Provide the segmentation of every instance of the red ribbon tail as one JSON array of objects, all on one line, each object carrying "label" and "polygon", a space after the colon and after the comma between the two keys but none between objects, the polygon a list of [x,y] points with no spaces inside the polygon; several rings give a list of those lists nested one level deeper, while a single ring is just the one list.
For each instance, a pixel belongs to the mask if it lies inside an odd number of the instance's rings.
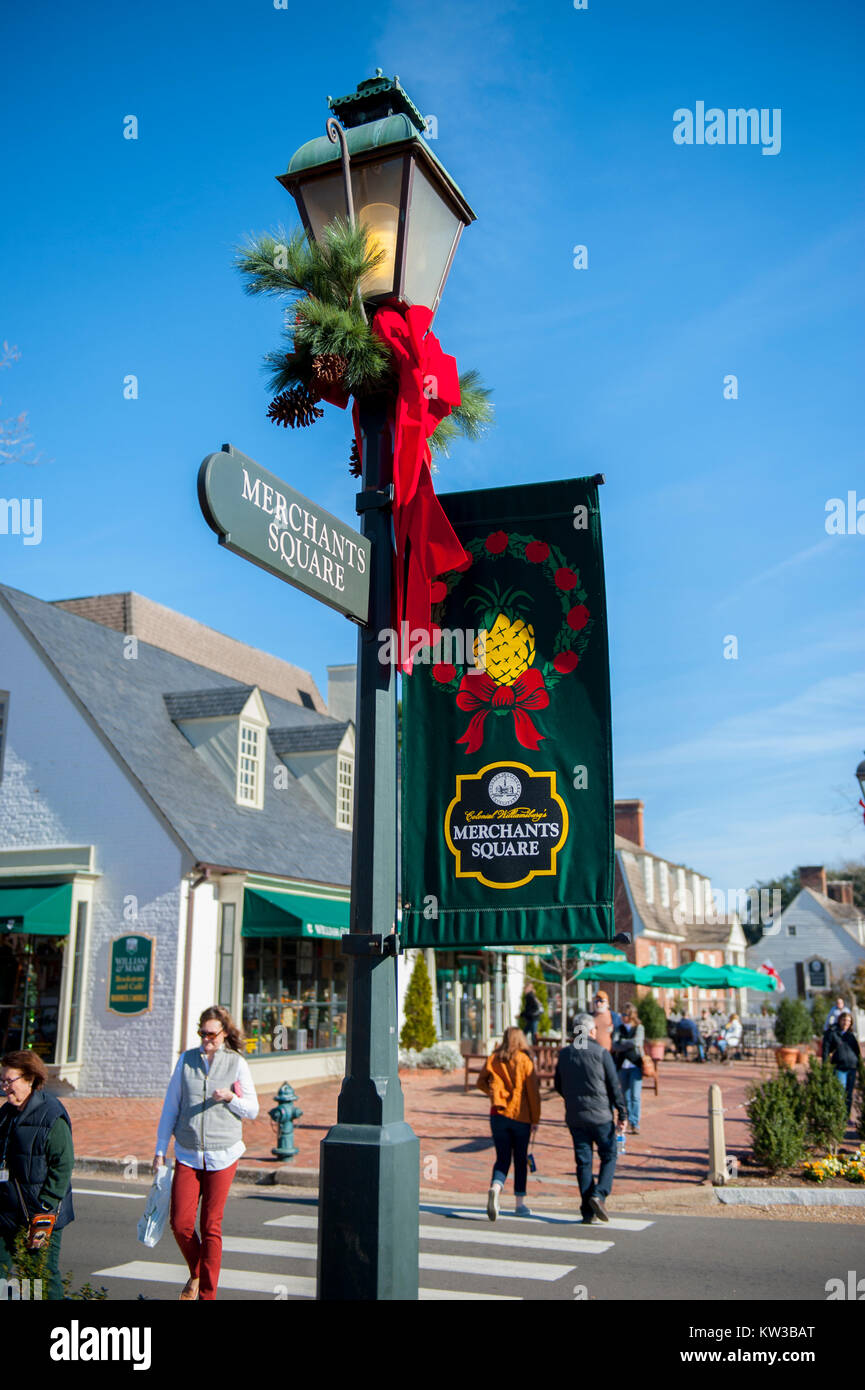
[{"label": "red ribbon tail", "polygon": [[483,726],[488,710],[482,710],[473,715],[465,734],[459,739],[455,741],[459,744],[463,743],[467,745],[465,751],[467,756],[476,752],[483,746]]},{"label": "red ribbon tail", "polygon": [[538,731],[530,715],[523,708],[514,708],[515,731],[518,742],[525,748],[536,750],[540,742],[545,736]]}]

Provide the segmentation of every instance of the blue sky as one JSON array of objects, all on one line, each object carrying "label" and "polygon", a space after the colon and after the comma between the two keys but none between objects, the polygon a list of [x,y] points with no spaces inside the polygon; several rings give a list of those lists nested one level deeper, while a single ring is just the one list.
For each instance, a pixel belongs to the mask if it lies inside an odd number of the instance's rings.
[{"label": "blue sky", "polygon": [[[481,445],[458,445],[437,478],[442,490],[606,473],[602,495],[611,637],[616,795],[644,798],[648,846],[735,888],[801,863],[832,863],[865,850],[852,773],[865,745],[865,535],[827,536],[826,501],[865,489],[862,461],[863,19],[859,4],[732,0],[722,6],[571,1],[352,5],[275,9],[272,0],[118,6],[97,0],[84,6],[6,11],[0,21],[6,210],[0,226],[0,334],[22,357],[0,376],[1,415],[25,410],[43,463],[0,468],[0,494],[44,499],[42,544],[0,535],[1,579],[45,599],[132,589],[310,669],[324,692],[327,664],[354,659],[353,628],[342,618],[220,549],[198,513],[194,483],[199,460],[227,440],[348,521],[354,518],[346,419],[336,410],[304,434],[270,426],[259,360],[279,340],[279,305],[243,296],[231,249],[247,233],[294,221],[294,204],[274,179],[300,143],[323,131],[327,95],[345,93],[381,65],[439,125],[435,148],[479,215],[462,242],[436,323],[444,347],[493,386],[498,424]],[[705,106],[781,109],[781,147],[674,144],[673,112]],[[123,400],[123,377],[139,377],[139,399]],[[138,116],[139,139],[122,139],[125,115]],[[725,375],[737,375],[739,399],[723,399]],[[588,246],[588,269],[574,269],[574,245]],[[738,660],[723,659],[727,636],[738,638]]]}]

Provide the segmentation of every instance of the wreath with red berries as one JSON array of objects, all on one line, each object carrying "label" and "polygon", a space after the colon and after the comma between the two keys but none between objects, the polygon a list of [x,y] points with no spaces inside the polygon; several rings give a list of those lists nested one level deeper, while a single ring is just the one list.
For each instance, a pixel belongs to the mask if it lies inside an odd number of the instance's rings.
[{"label": "wreath with red berries", "polygon": [[[582,586],[579,571],[569,564],[563,552],[553,544],[522,534],[497,530],[484,539],[478,538],[463,544],[473,563],[483,557],[495,562],[507,556],[524,563],[540,567],[562,610],[563,622],[553,642],[553,657],[535,665],[542,675],[547,689],[552,689],[567,675],[575,671],[589,642],[594,622],[586,605],[587,594]],[[431,584],[432,620],[434,627],[441,627],[446,599],[467,573],[468,566],[460,570],[453,570]],[[432,666],[432,674],[437,685],[444,690],[457,691],[467,667],[439,661]]]}]

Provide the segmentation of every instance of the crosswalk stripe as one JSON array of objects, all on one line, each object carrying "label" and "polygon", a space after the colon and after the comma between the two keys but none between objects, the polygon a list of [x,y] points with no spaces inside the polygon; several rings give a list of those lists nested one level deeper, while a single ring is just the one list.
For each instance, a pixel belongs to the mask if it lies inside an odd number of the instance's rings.
[{"label": "crosswalk stripe", "polygon": [[419,1267],[426,1270],[441,1270],[461,1274],[471,1274],[502,1279],[532,1279],[553,1282],[572,1272],[573,1265],[499,1259],[420,1252]]},{"label": "crosswalk stripe", "polygon": [[276,1256],[281,1258],[317,1260],[317,1245],[313,1243],[304,1243],[248,1237],[235,1237],[223,1236],[223,1250],[232,1253],[250,1254],[260,1256]]},{"label": "crosswalk stripe", "polygon": [[419,1301],[451,1301],[474,1300],[503,1301],[523,1301],[519,1295],[425,1288],[421,1288],[418,1295]]},{"label": "crosswalk stripe", "polygon": [[[314,1298],[316,1293],[316,1279],[296,1276],[270,1275],[249,1271],[222,1269],[219,1280],[219,1290],[266,1293],[276,1299],[280,1293],[292,1294],[297,1297]],[[128,1278],[148,1282],[169,1283],[182,1287],[188,1276],[187,1266],[134,1261],[125,1264],[95,1271],[92,1277]],[[419,1301],[461,1301],[472,1300],[495,1301],[522,1301],[519,1295],[431,1288],[419,1288]]]},{"label": "crosswalk stripe", "polygon": [[[532,1249],[547,1250],[564,1254],[585,1254],[602,1253],[613,1246],[613,1242],[589,1238],[582,1239],[539,1235],[534,1229],[530,1232],[523,1230],[506,1231],[483,1228],[476,1230],[455,1229],[451,1227],[422,1224],[419,1228],[420,1239],[459,1243],[483,1244],[521,1248],[527,1245]],[[288,1215],[267,1221],[266,1225],[284,1228],[309,1230],[317,1227],[317,1219],[309,1216]]]},{"label": "crosswalk stripe", "polygon": [[144,1200],[148,1194],[145,1192],[123,1192],[114,1190],[86,1188],[79,1188],[73,1187],[71,1190],[73,1195],[82,1196],[119,1197],[123,1199]]},{"label": "crosswalk stripe", "polygon": [[[488,1259],[479,1256],[445,1255],[423,1251],[419,1255],[419,1269],[448,1271],[496,1277],[554,1280],[569,1272],[572,1266],[504,1259]],[[276,1256],[281,1258],[315,1260],[317,1256],[316,1245],[293,1242],[252,1238],[223,1237],[223,1248],[230,1253],[260,1256]],[[460,1238],[470,1233],[457,1233]]]},{"label": "crosswalk stripe", "polygon": [[[316,1283],[315,1278],[222,1268],[219,1278],[219,1289],[265,1293],[275,1298],[282,1292],[304,1297],[315,1297]],[[139,1261],[132,1261],[127,1263],[94,1271],[93,1277],[133,1279],[152,1282],[168,1282],[183,1287],[189,1276],[187,1265]]]},{"label": "crosswalk stripe", "polygon": [[[520,1228],[538,1229],[532,1222],[552,1223],[579,1226],[583,1223],[579,1215],[548,1212],[542,1212],[532,1208],[532,1217],[509,1216],[506,1212],[499,1215],[498,1222],[509,1221],[518,1222]],[[488,1222],[487,1208],[463,1208],[441,1204],[422,1204],[421,1211],[433,1214],[444,1214],[461,1219]],[[616,1217],[611,1215],[607,1223],[597,1223],[592,1229],[598,1229],[640,1232],[655,1224],[654,1221],[634,1218]]]},{"label": "crosswalk stripe", "polygon": [[[539,1236],[535,1232],[527,1233],[496,1231],[483,1229],[476,1231],[454,1230],[437,1226],[420,1226],[420,1236],[422,1240],[433,1240],[522,1248],[527,1247],[531,1250],[546,1250],[563,1255],[572,1254],[600,1254],[611,1248],[615,1242],[601,1240],[551,1237]],[[519,1239],[521,1233],[524,1239]]]}]

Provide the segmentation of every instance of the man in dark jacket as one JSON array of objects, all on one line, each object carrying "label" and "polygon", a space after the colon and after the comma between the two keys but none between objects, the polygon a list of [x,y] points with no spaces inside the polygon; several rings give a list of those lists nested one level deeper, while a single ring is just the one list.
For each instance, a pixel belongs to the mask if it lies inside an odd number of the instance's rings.
[{"label": "man in dark jacket", "polygon": [[[590,1224],[595,1217],[603,1221],[609,1220],[603,1200],[610,1195],[617,1156],[616,1135],[624,1132],[627,1118],[624,1099],[611,1053],[597,1042],[595,1020],[589,1015],[580,1013],[575,1020],[574,1043],[560,1051],[554,1081],[555,1088],[565,1101],[565,1117],[573,1140],[584,1223]],[[596,1182],[593,1177],[593,1145],[597,1147],[601,1170]],[[618,1117],[618,1125],[612,1116],[614,1107]]]},{"label": "man in dark jacket", "polygon": [[531,1044],[536,1044],[540,1019],[543,1014],[543,1008],[532,984],[529,980],[526,984],[523,1005],[523,1017],[525,1021],[525,1032]]},{"label": "man in dark jacket", "polygon": [[848,1118],[851,1112],[860,1056],[858,1040],[852,1030],[852,1015],[846,1010],[839,1015],[836,1025],[827,1029],[823,1036],[822,1057],[824,1061],[828,1059],[834,1067],[837,1079],[845,1090]]}]

